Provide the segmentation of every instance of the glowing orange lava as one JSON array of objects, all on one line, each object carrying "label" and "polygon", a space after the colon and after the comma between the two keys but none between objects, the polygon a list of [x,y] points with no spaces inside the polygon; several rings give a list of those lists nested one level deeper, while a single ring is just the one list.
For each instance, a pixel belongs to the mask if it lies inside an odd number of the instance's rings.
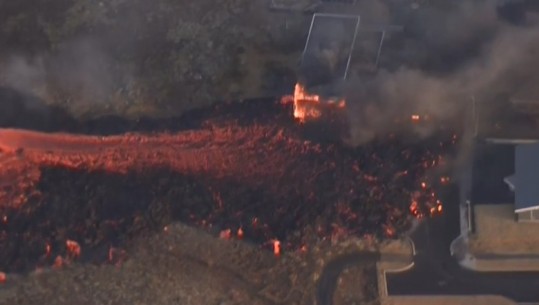
[{"label": "glowing orange lava", "polygon": [[240,227],[237,231],[237,238],[239,239],[243,239],[244,233],[242,228]]},{"label": "glowing orange lava", "polygon": [[273,240],[273,251],[275,256],[280,256],[281,252],[281,244],[279,240]]},{"label": "glowing orange lava", "polygon": [[[443,209],[434,192],[438,179],[431,180],[425,176],[426,172],[439,164],[443,146],[438,147],[438,138],[412,148],[395,142],[370,143],[356,150],[342,149],[335,144],[327,145],[305,140],[298,131],[303,129],[294,124],[284,126],[265,122],[248,125],[232,123],[201,128],[184,130],[176,132],[132,133],[110,136],[96,136],[59,133],[52,134],[14,129],[0,129],[0,208],[16,211],[28,202],[40,202],[48,190],[39,184],[43,181],[50,182],[50,169],[61,169],[69,173],[100,174],[123,176],[142,175],[155,168],[195,178],[212,203],[209,215],[197,214],[197,207],[185,214],[185,220],[206,228],[212,228],[217,218],[226,220],[219,235],[224,239],[236,239],[256,240],[278,255],[290,250],[307,249],[301,234],[308,231],[306,224],[314,224],[313,213],[303,213],[313,205],[321,215],[331,215],[326,223],[316,225],[316,233],[321,239],[368,233],[396,237],[402,228],[395,220],[405,212],[419,218],[441,213]],[[46,236],[38,242],[58,268],[80,257],[82,247],[90,254],[93,245],[76,231],[67,231],[76,235],[78,241],[61,239],[62,247],[58,247],[51,236]],[[301,122],[319,117],[325,108],[320,108],[320,97],[305,93],[304,88],[297,84],[293,100],[295,117]],[[248,204],[237,205],[240,192],[229,186],[262,191],[276,198],[250,212]],[[297,231],[280,233],[283,217],[299,223]],[[0,213],[0,226],[12,225],[18,218]],[[386,216],[382,222],[365,217],[372,209]],[[118,262],[125,255],[113,248],[109,254],[109,261]],[[330,107],[344,107],[346,102],[323,102]],[[334,200],[340,204],[326,204],[327,193]],[[378,175],[381,167],[388,174]],[[0,267],[7,272],[11,272],[5,265]],[[297,202],[304,202],[304,206],[298,207]],[[21,234],[13,234],[15,241]],[[78,229],[77,224],[68,228]],[[392,189],[400,191],[391,194]]]},{"label": "glowing orange lava", "polygon": [[222,230],[219,235],[220,238],[223,239],[227,240],[231,238],[231,230],[229,229],[225,229],[227,230]]},{"label": "glowing orange lava", "polygon": [[[187,131],[175,134],[165,133],[148,135],[132,134],[105,137],[57,133],[51,134],[30,131],[9,129],[0,129],[0,205],[15,207],[22,206],[35,191],[35,186],[41,176],[41,167],[55,167],[87,171],[104,171],[109,173],[124,174],[130,171],[143,171],[148,168],[166,167],[176,172],[199,175],[216,179],[231,177],[249,185],[261,183],[271,177],[282,176],[283,169],[296,164],[301,155],[315,149],[301,140],[288,137],[281,130],[257,125],[247,128],[231,127],[215,128],[208,130]],[[258,151],[252,149],[253,143],[264,143],[264,150]],[[224,208],[217,191],[215,195],[218,208]],[[274,151],[283,147],[281,143],[286,143],[287,148],[279,154]]]},{"label": "glowing orange lava", "polygon": [[294,107],[294,117],[301,123],[311,120],[316,119],[322,116],[322,107],[325,105],[340,108],[346,108],[346,100],[341,100],[337,101],[332,99],[325,100],[320,97],[320,95],[313,94],[309,94],[301,84],[297,83],[295,86],[294,95],[292,96],[287,96],[283,97],[282,102],[285,103],[293,103]]},{"label": "glowing orange lava", "polygon": [[51,253],[51,245],[47,243],[45,247],[45,255],[46,257],[50,257]]},{"label": "glowing orange lava", "polygon": [[66,248],[68,253],[71,258],[78,258],[81,254],[81,248],[78,242],[71,240],[67,240],[66,243]]},{"label": "glowing orange lava", "polygon": [[55,269],[59,269],[65,265],[66,263],[62,256],[58,255],[55,259],[52,268]]},{"label": "glowing orange lava", "polygon": [[449,184],[450,180],[450,177],[445,176],[441,176],[443,177],[440,177],[440,182],[442,185],[446,185]]}]

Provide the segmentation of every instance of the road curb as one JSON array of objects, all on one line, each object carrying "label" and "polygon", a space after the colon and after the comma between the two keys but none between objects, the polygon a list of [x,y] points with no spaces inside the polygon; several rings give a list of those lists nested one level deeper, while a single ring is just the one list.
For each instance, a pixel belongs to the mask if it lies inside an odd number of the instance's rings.
[{"label": "road curb", "polygon": [[381,279],[379,279],[379,294],[383,297],[388,297],[387,276],[388,273],[398,273],[407,271],[413,268],[415,264],[414,260],[416,253],[415,245],[413,241],[410,237],[406,237],[407,242],[410,243],[411,248],[412,252],[411,262],[407,265],[400,268],[396,268],[392,269],[383,268],[382,264],[383,262],[383,254],[381,257],[381,261],[377,264],[379,269],[378,274],[381,275]]}]

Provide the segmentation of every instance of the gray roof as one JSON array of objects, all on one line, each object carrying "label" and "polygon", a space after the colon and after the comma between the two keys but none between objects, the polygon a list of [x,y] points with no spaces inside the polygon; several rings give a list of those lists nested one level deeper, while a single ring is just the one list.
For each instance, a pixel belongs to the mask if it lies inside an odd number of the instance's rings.
[{"label": "gray roof", "polygon": [[536,209],[539,209],[539,143],[532,144],[525,144],[517,145],[515,149],[515,173],[512,177],[507,177],[506,180],[510,186],[514,187],[515,195],[515,212],[523,212]]},{"label": "gray roof", "polygon": [[467,187],[470,201],[472,205],[483,204],[502,204],[513,203],[515,200],[515,194],[504,182],[504,178],[515,173],[515,145],[499,144],[479,141],[474,144],[473,150],[471,176],[471,184]]}]

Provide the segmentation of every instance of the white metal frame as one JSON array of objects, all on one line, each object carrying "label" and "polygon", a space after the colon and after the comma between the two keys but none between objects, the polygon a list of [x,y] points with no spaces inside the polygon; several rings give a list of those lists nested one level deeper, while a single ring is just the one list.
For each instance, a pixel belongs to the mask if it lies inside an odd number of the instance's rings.
[{"label": "white metal frame", "polygon": [[355,43],[360,24],[360,16],[358,15],[334,14],[324,13],[315,13],[312,18],[311,23],[309,30],[307,39],[302,55],[300,64],[302,64],[310,42],[311,38],[312,31],[315,21],[316,17],[328,17],[341,18],[356,19],[356,24],[352,42],[350,48],[348,56],[347,63],[344,74],[343,79],[346,80],[351,60],[352,53],[355,46]]}]

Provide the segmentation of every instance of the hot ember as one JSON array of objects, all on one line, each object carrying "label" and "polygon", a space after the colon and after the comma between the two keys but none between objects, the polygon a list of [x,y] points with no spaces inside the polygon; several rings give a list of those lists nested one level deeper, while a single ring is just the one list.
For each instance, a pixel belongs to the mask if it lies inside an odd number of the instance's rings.
[{"label": "hot ember", "polygon": [[132,133],[110,136],[96,136],[60,133],[54,134],[5,129],[0,132],[0,268],[3,272],[24,271],[40,266],[61,266],[68,261],[96,261],[117,263],[126,257],[124,243],[141,232],[150,230],[167,234],[166,225],[173,221],[182,221],[205,229],[225,239],[242,239],[256,243],[277,255],[287,251],[307,251],[311,244],[324,240],[335,241],[351,235],[362,236],[396,237],[409,227],[411,216],[423,217],[443,212],[442,203],[437,195],[439,188],[449,183],[449,177],[436,175],[442,156],[451,150],[455,139],[452,134],[441,132],[415,142],[401,141],[399,136],[379,137],[359,147],[354,148],[335,143],[318,143],[314,140],[306,141],[302,135],[303,124],[289,124],[282,119],[239,121],[238,116],[255,117],[260,114],[288,113],[290,106],[277,103],[268,103],[253,108],[253,114],[237,105],[232,115],[224,109],[212,110],[210,118],[203,118],[204,124],[173,132]]},{"label": "hot ember", "polygon": [[294,96],[285,96],[282,100],[283,103],[292,103],[294,110],[294,116],[299,122],[303,123],[307,121],[319,118],[322,114],[325,107],[332,107],[343,108],[347,105],[345,99],[339,100],[329,99],[325,100],[319,95],[313,94],[309,94],[302,85],[298,83],[295,85]]}]

